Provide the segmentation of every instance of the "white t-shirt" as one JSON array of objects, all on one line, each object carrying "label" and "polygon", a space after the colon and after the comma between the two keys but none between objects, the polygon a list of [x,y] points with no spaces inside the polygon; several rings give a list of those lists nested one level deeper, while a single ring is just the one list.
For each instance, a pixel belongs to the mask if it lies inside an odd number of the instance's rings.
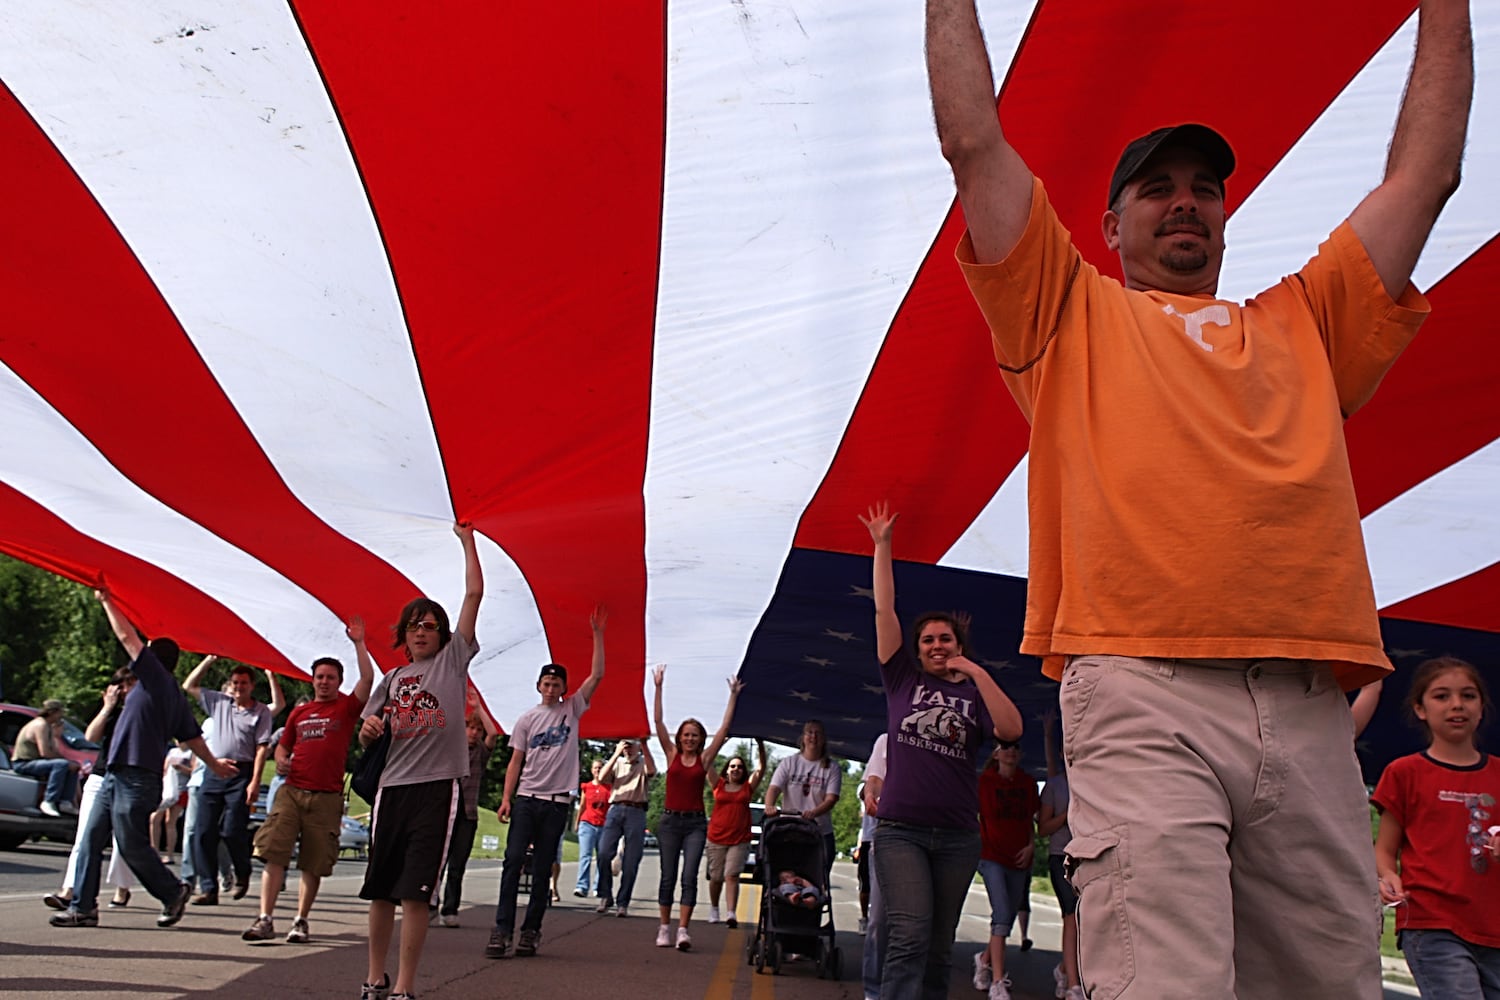
[{"label": "white t-shirt", "polygon": [[523,713],[514,725],[510,738],[510,747],[524,751],[523,768],[517,788],[517,795],[544,796],[576,793],[580,782],[578,720],[590,705],[580,692],[554,705],[537,705]]},{"label": "white t-shirt", "polygon": [[[827,795],[841,795],[842,770],[833,759],[806,761],[800,753],[779,761],[771,781],[771,786],[782,790],[780,807],[786,810],[806,813],[822,803]],[[833,832],[831,810],[813,818],[824,834]]]}]

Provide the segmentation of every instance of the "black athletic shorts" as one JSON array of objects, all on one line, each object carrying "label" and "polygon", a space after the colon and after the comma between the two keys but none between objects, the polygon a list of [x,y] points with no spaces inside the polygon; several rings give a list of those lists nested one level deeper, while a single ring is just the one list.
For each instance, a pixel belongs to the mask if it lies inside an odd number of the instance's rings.
[{"label": "black athletic shorts", "polygon": [[455,812],[462,802],[457,780],[445,780],[381,788],[373,808],[370,853],[360,897],[367,900],[418,900],[428,904],[434,899]]}]

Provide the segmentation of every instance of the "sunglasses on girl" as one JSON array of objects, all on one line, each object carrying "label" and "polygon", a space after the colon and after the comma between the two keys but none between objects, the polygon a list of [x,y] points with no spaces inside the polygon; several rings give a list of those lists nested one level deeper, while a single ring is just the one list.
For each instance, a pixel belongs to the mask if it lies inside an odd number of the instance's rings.
[{"label": "sunglasses on girl", "polygon": [[437,622],[421,620],[408,622],[405,626],[405,632],[417,632],[422,631],[437,632],[441,629]]}]

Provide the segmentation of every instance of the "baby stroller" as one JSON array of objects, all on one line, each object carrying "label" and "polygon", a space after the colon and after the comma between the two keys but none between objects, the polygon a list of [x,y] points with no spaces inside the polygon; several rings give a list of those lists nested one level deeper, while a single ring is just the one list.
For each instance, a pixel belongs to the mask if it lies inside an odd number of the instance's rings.
[{"label": "baby stroller", "polygon": [[[777,975],[786,954],[794,953],[813,957],[819,978],[839,979],[841,971],[841,955],[836,943],[830,887],[825,876],[824,839],[815,821],[784,813],[764,821],[757,856],[756,876],[762,890],[756,930],[747,947],[747,962],[763,973],[768,968]],[[791,904],[776,892],[780,873],[789,870],[821,889],[822,903],[815,909]]]}]

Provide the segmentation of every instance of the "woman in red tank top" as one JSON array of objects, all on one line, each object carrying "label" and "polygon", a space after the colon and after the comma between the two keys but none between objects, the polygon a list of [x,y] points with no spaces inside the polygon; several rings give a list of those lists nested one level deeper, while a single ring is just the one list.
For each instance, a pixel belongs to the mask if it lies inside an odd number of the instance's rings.
[{"label": "woman in red tank top", "polygon": [[752,841],[752,818],[750,806],[766,769],[767,757],[764,741],[757,739],[758,765],[747,777],[747,762],[740,756],[731,757],[725,768],[725,773],[713,786],[714,805],[707,832],[707,846],[710,911],[709,924],[718,923],[720,918],[719,903],[721,890],[724,891],[727,915],[725,922],[731,929],[737,927],[736,913],[738,896],[739,875],[744,866]]},{"label": "woman in red tank top", "polygon": [[[737,698],[743,686],[736,678],[729,681],[730,695],[720,729],[708,746],[706,729],[697,719],[684,719],[673,737],[664,724],[662,700],[665,664],[654,667],[654,721],[658,739],[667,759],[664,811],[657,830],[661,868],[658,900],[661,919],[655,945],[687,951],[692,947],[687,927],[696,902],[697,880],[707,832],[704,793],[705,785],[718,782],[713,762],[727,737]],[[677,880],[679,861],[682,869],[678,927],[674,941],[670,928],[673,883]]]}]

